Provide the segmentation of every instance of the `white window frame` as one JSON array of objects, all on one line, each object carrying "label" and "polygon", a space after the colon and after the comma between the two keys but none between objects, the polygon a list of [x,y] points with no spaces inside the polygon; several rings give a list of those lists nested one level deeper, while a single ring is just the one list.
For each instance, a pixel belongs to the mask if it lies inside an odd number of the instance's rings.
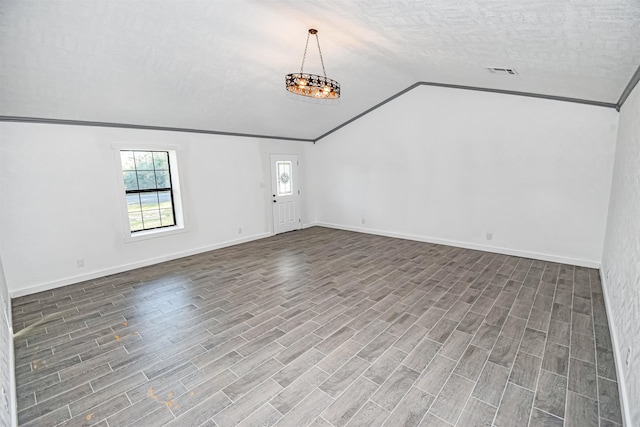
[{"label": "white window frame", "polygon": [[[181,146],[162,144],[118,143],[112,145],[117,176],[116,181],[123,227],[123,236],[125,243],[135,242],[187,232],[189,231],[187,220],[184,209],[182,183],[178,159]],[[169,153],[169,160],[171,177],[175,224],[174,226],[131,232],[126,197],[126,192],[124,184],[121,156],[120,151],[165,151]]]}]

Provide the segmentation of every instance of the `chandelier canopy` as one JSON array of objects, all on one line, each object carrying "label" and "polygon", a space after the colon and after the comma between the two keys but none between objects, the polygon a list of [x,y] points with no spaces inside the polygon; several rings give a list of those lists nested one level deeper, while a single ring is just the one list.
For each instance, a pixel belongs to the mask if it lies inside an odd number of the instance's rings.
[{"label": "chandelier canopy", "polygon": [[[329,99],[335,99],[340,97],[340,83],[327,77],[318,37],[316,29],[309,29],[301,66],[299,73],[286,74],[286,89],[295,94],[314,98]],[[322,76],[303,72],[303,68],[306,57],[310,35],[315,35],[323,72]]]}]

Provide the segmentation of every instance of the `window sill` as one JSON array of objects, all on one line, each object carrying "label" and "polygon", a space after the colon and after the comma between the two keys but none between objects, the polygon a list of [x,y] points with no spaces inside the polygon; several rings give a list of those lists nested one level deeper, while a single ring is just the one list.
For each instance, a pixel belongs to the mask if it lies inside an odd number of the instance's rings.
[{"label": "window sill", "polygon": [[176,226],[174,227],[166,228],[150,230],[143,231],[129,234],[129,236],[125,236],[124,239],[125,243],[130,243],[140,241],[147,240],[155,238],[169,236],[184,233],[190,231],[189,227],[181,226]]}]

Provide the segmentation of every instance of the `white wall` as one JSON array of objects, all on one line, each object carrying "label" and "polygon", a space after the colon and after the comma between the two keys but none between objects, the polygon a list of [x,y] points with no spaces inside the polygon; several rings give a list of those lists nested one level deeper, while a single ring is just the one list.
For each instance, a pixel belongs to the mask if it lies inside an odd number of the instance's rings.
[{"label": "white wall", "polygon": [[[297,153],[303,161],[305,143],[273,140],[187,133],[74,126],[13,123],[0,123],[0,133],[2,197],[0,202],[2,239],[1,247],[9,290],[14,297],[104,274],[204,250],[239,241],[268,236],[271,229],[270,208],[269,153]],[[180,146],[179,161],[185,212],[189,220],[190,232],[132,243],[124,243],[124,226],[121,216],[116,168],[111,143],[174,144]],[[84,258],[85,268],[78,268],[75,261]]]},{"label": "white wall", "polygon": [[[613,341],[622,395],[626,401],[627,417],[631,426],[640,426],[640,85],[636,87],[621,109],[614,168],[601,274],[603,278],[603,286]],[[628,349],[632,349],[628,366],[626,362]]]},{"label": "white wall", "polygon": [[[421,86],[398,98],[307,148],[308,208],[316,223],[345,228],[508,253],[589,266],[598,266],[601,258],[615,145],[617,113],[614,109],[540,99],[455,89]],[[486,233],[493,233],[493,241],[486,240]]]}]

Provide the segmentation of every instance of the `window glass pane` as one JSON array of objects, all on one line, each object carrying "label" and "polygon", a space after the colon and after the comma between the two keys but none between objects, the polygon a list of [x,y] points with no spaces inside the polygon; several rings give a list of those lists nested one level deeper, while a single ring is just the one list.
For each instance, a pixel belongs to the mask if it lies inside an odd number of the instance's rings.
[{"label": "window glass pane", "polygon": [[292,194],[292,161],[276,161],[277,179],[278,181],[277,186],[277,190],[278,196],[284,196]]},{"label": "window glass pane", "polygon": [[136,173],[135,171],[123,171],[124,179],[125,191],[133,190],[137,190],[138,188],[138,183]]},{"label": "window glass pane", "polygon": [[162,209],[171,209],[172,207],[172,201],[171,192],[169,191],[161,191],[163,192],[158,192],[159,207]]},{"label": "window glass pane", "polygon": [[129,215],[130,231],[138,231],[143,230],[143,225],[142,216],[141,212],[135,213],[130,212]]},{"label": "window glass pane", "polygon": [[135,151],[134,154],[135,158],[136,168],[138,171],[143,170],[154,170],[152,153],[145,151]]},{"label": "window glass pane", "polygon": [[127,202],[128,212],[140,211],[141,210],[139,193],[136,193],[132,194],[127,194],[126,197]]},{"label": "window glass pane", "polygon": [[176,224],[174,223],[173,210],[171,209],[163,209],[160,211],[162,227],[163,226],[170,226]]},{"label": "window glass pane", "polygon": [[153,158],[156,171],[157,170],[167,170],[169,169],[169,165],[168,154],[167,152],[153,152]]},{"label": "window glass pane", "polygon": [[160,218],[160,210],[153,210],[149,211],[142,211],[144,227],[146,229],[157,228],[162,226]]},{"label": "window glass pane", "polygon": [[139,189],[156,189],[155,173],[152,171],[138,171],[137,174]]},{"label": "window glass pane", "polygon": [[[169,152],[163,151],[148,151],[122,150],[120,154],[124,183],[126,192],[125,196],[131,232],[176,225],[171,187],[170,162]],[[167,191],[155,191],[160,188],[167,189]]]},{"label": "window glass pane", "polygon": [[147,193],[140,193],[140,196],[142,208],[143,211],[150,210],[155,210],[159,209],[158,200],[158,192],[149,192]]},{"label": "window glass pane", "polygon": [[157,188],[169,188],[170,186],[170,181],[169,172],[167,171],[156,171],[155,174]]},{"label": "window glass pane", "polygon": [[135,165],[133,153],[132,151],[122,151],[120,152],[121,156],[121,160],[123,172],[125,170],[135,170]]}]

